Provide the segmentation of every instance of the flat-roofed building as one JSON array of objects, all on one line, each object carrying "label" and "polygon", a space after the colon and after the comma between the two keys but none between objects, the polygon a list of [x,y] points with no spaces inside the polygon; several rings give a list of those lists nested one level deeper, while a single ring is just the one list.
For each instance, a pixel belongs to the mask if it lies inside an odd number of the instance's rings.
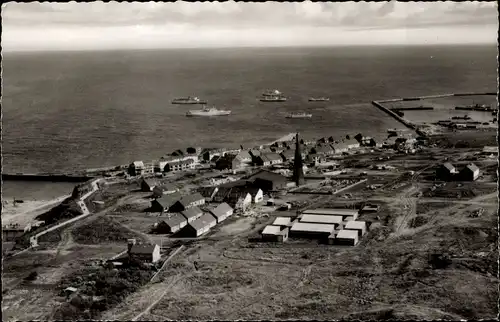
[{"label": "flat-roofed building", "polygon": [[264,228],[264,229],[261,234],[263,240],[268,241],[283,242],[287,240],[288,236],[289,228],[283,228],[279,226],[269,225]]},{"label": "flat-roofed building", "polygon": [[303,214],[299,221],[302,223],[313,223],[330,224],[334,224],[337,226],[336,227],[341,224],[343,220],[342,216],[317,215],[313,214]]},{"label": "flat-roofed building", "polygon": [[277,217],[272,224],[273,226],[277,226],[286,227],[290,226],[291,222],[291,218],[289,217]]},{"label": "flat-roofed building", "polygon": [[335,239],[335,242],[340,245],[346,245],[355,246],[358,242],[358,232],[354,230],[347,230],[345,229],[338,232]]},{"label": "flat-roofed building", "polygon": [[300,222],[295,222],[290,229],[290,233],[295,236],[300,237],[320,237],[320,238],[324,237],[326,238],[333,233],[335,229],[335,225],[333,224],[306,223]]},{"label": "flat-roofed building", "polygon": [[212,215],[208,213],[205,213],[199,218],[193,221],[187,225],[184,229],[189,236],[198,237],[206,233],[212,228],[216,225],[216,218]]},{"label": "flat-roofed building", "polygon": [[344,228],[346,230],[353,230],[358,232],[358,236],[360,237],[364,235],[366,233],[367,229],[367,227],[366,222],[362,221],[351,221],[347,222]]},{"label": "flat-roofed building", "polygon": [[316,209],[310,209],[303,211],[303,214],[307,214],[324,215],[342,216],[345,221],[345,217],[351,216],[357,219],[359,212],[360,211],[352,209],[334,208],[318,208]]}]

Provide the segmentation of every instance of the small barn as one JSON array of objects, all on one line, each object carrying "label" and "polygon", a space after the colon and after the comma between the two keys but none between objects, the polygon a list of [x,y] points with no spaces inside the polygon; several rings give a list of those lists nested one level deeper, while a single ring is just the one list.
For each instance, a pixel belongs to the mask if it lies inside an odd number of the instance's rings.
[{"label": "small barn", "polygon": [[174,204],[173,204],[171,208],[172,210],[170,211],[180,212],[195,206],[199,206],[205,204],[205,198],[199,193],[194,193],[196,194],[191,194],[183,197]]},{"label": "small barn", "polygon": [[340,245],[346,245],[355,246],[358,242],[358,231],[354,230],[350,230],[344,229],[337,233],[335,240],[336,243]]},{"label": "small barn", "polygon": [[448,181],[452,180],[457,173],[457,172],[456,168],[450,163],[448,162],[443,164],[436,169],[436,178],[439,180]]},{"label": "small barn", "polygon": [[475,164],[471,163],[472,164],[469,164],[460,171],[460,179],[463,181],[473,181],[477,180],[480,174],[480,170],[479,169]]},{"label": "small barn", "polygon": [[216,218],[212,215],[208,213],[205,213],[199,218],[193,221],[187,225],[184,229],[187,235],[191,236],[192,237],[198,237],[206,233],[212,228],[216,225]]},{"label": "small barn", "polygon": [[188,223],[189,223],[199,218],[203,215],[203,211],[202,211],[196,206],[195,206],[182,211],[181,213],[186,219]]},{"label": "small barn", "polygon": [[347,222],[344,228],[346,230],[353,230],[358,232],[358,236],[360,237],[364,235],[366,233],[367,229],[367,227],[366,222],[362,221],[351,221]]},{"label": "small barn", "polygon": [[233,208],[231,208],[227,203],[223,203],[219,205],[214,209],[209,212],[217,219],[217,223],[219,223],[223,221],[233,214]]},{"label": "small barn", "polygon": [[176,193],[168,195],[164,195],[161,197],[156,199],[151,202],[151,211],[154,212],[166,212],[170,210],[170,208],[182,198],[180,194],[181,193]]},{"label": "small barn", "polygon": [[141,191],[146,192],[154,191],[152,190],[157,186],[157,182],[151,179],[148,179],[142,178],[140,182]]},{"label": "small barn", "polygon": [[261,234],[262,238],[262,240],[272,242],[283,242],[287,240],[288,236],[289,228],[283,228],[279,226],[269,225],[264,228],[264,229]]},{"label": "small barn", "polygon": [[160,252],[160,246],[156,244],[134,244],[129,246],[128,254],[130,259],[137,260],[148,263],[154,263],[160,260],[161,257]]},{"label": "small barn", "polygon": [[166,218],[165,218],[158,222],[158,223],[156,227],[156,232],[159,233],[174,233],[178,231],[187,225],[188,221],[185,217],[178,213],[171,213],[166,216]]}]

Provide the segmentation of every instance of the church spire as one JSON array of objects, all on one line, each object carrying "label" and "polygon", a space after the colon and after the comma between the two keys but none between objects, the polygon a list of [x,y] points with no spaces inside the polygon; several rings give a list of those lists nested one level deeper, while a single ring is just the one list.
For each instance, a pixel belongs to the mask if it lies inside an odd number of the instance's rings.
[{"label": "church spire", "polygon": [[300,142],[299,137],[299,133],[296,134],[295,143],[296,147],[295,151],[294,164],[293,175],[293,179],[297,186],[303,185],[305,182],[303,170],[302,156]]}]

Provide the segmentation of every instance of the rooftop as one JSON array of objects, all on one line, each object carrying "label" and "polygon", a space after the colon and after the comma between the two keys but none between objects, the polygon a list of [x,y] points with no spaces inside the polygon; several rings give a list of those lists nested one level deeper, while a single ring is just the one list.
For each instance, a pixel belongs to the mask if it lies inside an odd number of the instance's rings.
[{"label": "rooftop", "polygon": [[157,202],[162,206],[166,208],[168,208],[178,201],[182,198],[181,194],[177,192],[174,193],[169,195],[164,195],[160,198],[156,199],[156,203]]},{"label": "rooftop", "polygon": [[304,214],[300,220],[300,222],[316,223],[335,224],[341,224],[343,220],[342,216],[338,216],[320,215],[308,214]]},{"label": "rooftop", "polygon": [[176,226],[186,221],[186,218],[182,215],[178,213],[172,213],[162,220],[162,222],[164,222],[170,227]]},{"label": "rooftop", "polygon": [[345,229],[362,229],[366,228],[366,222],[364,221],[348,221],[346,225],[345,224]]},{"label": "rooftop", "polygon": [[267,226],[266,226],[262,232],[262,234],[272,235],[276,235],[280,234],[281,230],[281,228],[279,226],[269,225]]},{"label": "rooftop", "polygon": [[335,229],[335,225],[331,224],[325,224],[309,223],[295,222],[291,228],[291,231],[315,232],[333,233],[334,229]]},{"label": "rooftop", "polygon": [[187,209],[181,212],[181,214],[185,217],[189,219],[197,216],[203,213],[199,208],[195,206]]},{"label": "rooftop", "polygon": [[284,226],[288,225],[291,221],[291,218],[289,217],[277,217],[274,221],[272,225],[280,226]]},{"label": "rooftop", "polygon": [[157,245],[155,244],[136,244],[132,246],[130,252],[132,254],[149,254],[153,253],[154,250]]},{"label": "rooftop", "polygon": [[198,192],[193,194],[187,195],[181,198],[180,202],[185,206],[195,202],[203,199],[204,201],[204,197]]},{"label": "rooftop", "polygon": [[327,215],[335,215],[350,216],[354,216],[358,214],[358,210],[338,208],[319,208],[315,209],[310,209],[303,211],[303,214],[308,214]]},{"label": "rooftop", "polygon": [[212,215],[208,213],[204,213],[201,217],[188,224],[188,225],[192,227],[196,230],[199,230],[205,228],[211,224],[215,223],[216,222],[216,218]]},{"label": "rooftop", "polygon": [[226,203],[220,203],[215,209],[211,210],[211,212],[214,216],[218,218],[224,215],[228,212],[234,210]]},{"label": "rooftop", "polygon": [[340,231],[339,232],[336,237],[338,238],[353,239],[357,239],[358,237],[358,232],[354,230],[350,230],[344,229]]}]

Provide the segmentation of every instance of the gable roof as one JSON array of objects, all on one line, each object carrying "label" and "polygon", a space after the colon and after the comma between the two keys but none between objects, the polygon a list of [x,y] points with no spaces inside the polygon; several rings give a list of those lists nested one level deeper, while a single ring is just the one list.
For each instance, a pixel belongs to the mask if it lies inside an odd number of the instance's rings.
[{"label": "gable roof", "polygon": [[216,218],[212,215],[208,213],[204,213],[201,217],[195,220],[188,224],[188,226],[190,226],[196,230],[199,230],[205,228],[209,225],[215,222],[216,222]]},{"label": "gable roof", "polygon": [[143,161],[135,161],[131,164],[135,167],[144,167],[144,165]]},{"label": "gable roof", "polygon": [[197,206],[186,209],[180,213],[188,219],[191,218],[196,217],[203,213]]},{"label": "gable roof", "polygon": [[451,163],[447,162],[442,165],[442,166],[448,170],[450,171],[454,171],[455,169],[455,168]]},{"label": "gable roof", "polygon": [[204,197],[198,192],[196,192],[196,193],[184,196],[178,201],[184,206],[186,206],[190,204],[200,200],[204,200]]},{"label": "gable roof", "polygon": [[224,215],[228,212],[234,210],[226,203],[222,203],[219,205],[214,209],[209,212],[217,218],[219,218]]},{"label": "gable roof", "polygon": [[274,173],[274,172],[263,169],[261,170],[256,172],[248,177],[247,179],[251,181],[255,181],[257,179],[268,180],[274,182],[286,182],[287,178],[284,176],[280,174]]},{"label": "gable roof", "polygon": [[159,204],[165,208],[169,208],[183,197],[181,195],[179,192],[175,192],[175,193],[168,195],[164,195],[156,200]]},{"label": "gable roof", "polygon": [[146,183],[148,186],[153,187],[158,185],[158,182],[156,180],[143,178],[142,177],[141,184],[144,183]]},{"label": "gable roof", "polygon": [[162,220],[161,221],[168,225],[170,227],[176,226],[186,221],[186,218],[181,215],[182,214],[176,213],[172,213]]},{"label": "gable roof", "polygon": [[272,162],[273,161],[282,161],[282,159],[279,154],[270,152],[272,153],[263,153],[261,157],[263,157],[268,160]]},{"label": "gable roof", "polygon": [[130,253],[133,254],[152,254],[156,246],[159,246],[155,244],[134,244],[131,248]]},{"label": "gable roof", "polygon": [[468,164],[465,168],[471,170],[473,172],[478,171],[479,169],[475,164],[471,163],[472,164]]},{"label": "gable roof", "polygon": [[247,159],[251,159],[252,157],[248,151],[246,150],[242,150],[237,154],[237,158],[238,158],[242,160]]}]

